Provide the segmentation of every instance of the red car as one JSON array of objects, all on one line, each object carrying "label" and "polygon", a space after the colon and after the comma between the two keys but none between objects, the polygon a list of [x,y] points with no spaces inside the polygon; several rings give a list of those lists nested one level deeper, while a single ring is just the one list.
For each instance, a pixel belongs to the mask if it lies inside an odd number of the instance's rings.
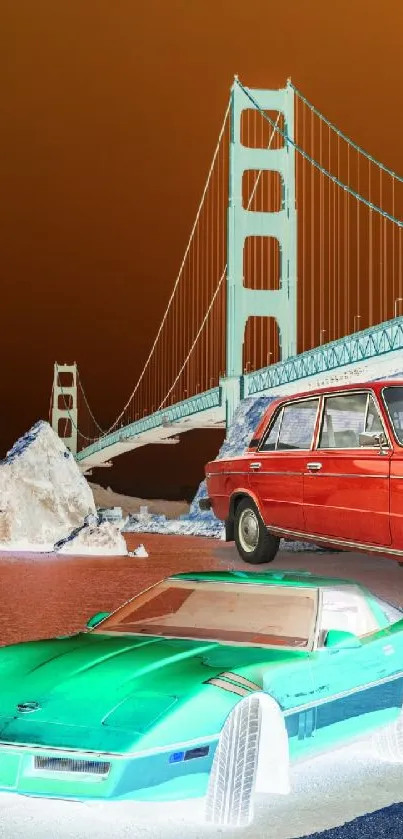
[{"label": "red car", "polygon": [[262,418],[246,450],[242,455],[208,463],[205,467],[209,497],[200,502],[204,510],[211,507],[218,518],[226,522],[226,541],[234,539],[239,553],[245,562],[255,564],[272,561],[277,553],[280,537],[334,547],[380,554],[403,561],[403,380],[387,380],[317,390],[281,398],[272,403]]}]

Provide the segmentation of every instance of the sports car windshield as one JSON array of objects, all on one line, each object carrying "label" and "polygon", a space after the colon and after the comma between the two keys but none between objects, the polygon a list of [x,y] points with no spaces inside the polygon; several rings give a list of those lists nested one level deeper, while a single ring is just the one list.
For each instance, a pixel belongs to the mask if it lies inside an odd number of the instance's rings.
[{"label": "sports car windshield", "polygon": [[128,633],[215,640],[223,642],[307,648],[313,636],[317,604],[317,592],[313,589],[297,589],[284,586],[210,582],[199,582],[167,580],[140,595],[122,607],[99,625],[94,631],[101,633]]}]

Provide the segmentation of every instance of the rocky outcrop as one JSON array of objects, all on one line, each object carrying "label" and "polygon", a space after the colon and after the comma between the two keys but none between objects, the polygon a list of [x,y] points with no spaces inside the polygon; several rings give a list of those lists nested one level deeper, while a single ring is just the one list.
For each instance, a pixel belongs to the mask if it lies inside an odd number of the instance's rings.
[{"label": "rocky outcrop", "polygon": [[[16,442],[0,465],[0,542],[2,548],[10,550],[27,549],[39,551],[53,551],[55,543],[68,538],[73,531],[79,530],[91,520],[91,553],[116,553],[123,553],[122,536],[118,529],[111,525],[107,535],[104,526],[98,527],[95,503],[90,487],[78,467],[74,458],[47,422],[41,421]],[[82,545],[82,553],[88,538],[88,534]],[[97,542],[99,550],[95,550]]]}]

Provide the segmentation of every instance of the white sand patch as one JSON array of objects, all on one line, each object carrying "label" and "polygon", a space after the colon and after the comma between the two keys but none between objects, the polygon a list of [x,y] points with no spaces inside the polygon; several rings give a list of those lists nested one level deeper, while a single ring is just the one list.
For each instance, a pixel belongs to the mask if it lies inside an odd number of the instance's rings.
[{"label": "white sand patch", "polygon": [[39,544],[31,542],[27,540],[14,541],[0,542],[0,552],[6,552],[7,554],[14,553],[41,553],[48,554],[53,552],[54,548],[53,542]]},{"label": "white sand patch", "polygon": [[147,558],[149,555],[144,545],[140,544],[134,551],[129,552],[129,556],[133,556]]},{"label": "white sand patch", "polygon": [[146,506],[150,514],[157,514],[164,515],[169,519],[174,519],[189,511],[189,504],[185,501],[171,501],[160,499],[144,499],[128,496],[114,492],[110,487],[106,489],[96,484],[89,482],[90,487],[97,507],[107,508],[120,507],[124,515],[135,514],[140,514],[140,508]]}]

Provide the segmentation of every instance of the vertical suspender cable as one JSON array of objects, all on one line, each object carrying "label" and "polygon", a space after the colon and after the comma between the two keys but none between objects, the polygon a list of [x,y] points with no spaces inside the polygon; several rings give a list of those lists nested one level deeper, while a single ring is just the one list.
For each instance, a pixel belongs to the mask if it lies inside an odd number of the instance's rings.
[{"label": "vertical suspender cable", "polygon": [[388,281],[387,270],[388,264],[387,259],[388,255],[387,242],[387,221],[385,217],[383,220],[383,241],[384,263],[384,308],[383,319],[388,319]]},{"label": "vertical suspender cable", "polygon": [[[383,283],[384,279],[383,270],[383,254],[382,219],[379,219],[380,249],[380,263],[379,278],[380,300],[380,306],[381,320],[384,320],[383,303]],[[382,208],[383,198],[382,170],[379,170],[380,176],[380,205]]]},{"label": "vertical suspender cable", "polygon": [[[346,316],[347,324],[347,329],[346,334],[350,334],[351,330],[350,315],[351,315],[350,308],[350,197],[351,199],[350,193],[347,193],[347,265],[347,293],[346,297],[347,305],[347,312]],[[350,147],[348,144],[347,149],[347,185],[350,186]]]},{"label": "vertical suspender cable", "polygon": [[337,187],[333,182],[332,186],[333,194],[333,294],[332,317],[332,339],[339,338],[337,331],[336,333],[337,307],[337,286],[336,263],[337,246],[336,231],[336,193]]},{"label": "vertical suspender cable", "polygon": [[402,255],[401,232],[401,228],[399,228],[398,233],[398,294],[400,298],[402,295]]},{"label": "vertical suspender cable", "polygon": [[[373,325],[373,212],[371,207],[369,210],[369,310],[368,315],[369,321],[369,325]],[[368,165],[369,195],[369,200],[371,203],[371,163],[369,160]]]},{"label": "vertical suspender cable", "polygon": [[347,266],[348,250],[347,246],[348,232],[348,221],[347,210],[348,194],[345,190],[344,197],[344,220],[343,218],[344,225],[343,246],[344,268],[344,282],[343,284],[344,288],[343,299],[344,303],[343,310],[343,335],[349,334],[349,327],[348,320],[346,320],[346,312],[348,309],[347,297],[348,299],[348,270]]},{"label": "vertical suspender cable", "polygon": [[[266,252],[266,241],[262,240],[260,248],[260,275],[263,289],[266,280],[269,276],[269,269],[268,260],[264,261],[264,255]],[[268,362],[268,357],[264,357],[264,327],[265,319],[261,318],[259,323],[260,327],[260,364],[263,368]],[[267,178],[262,180],[261,189],[261,209],[268,212],[270,210],[269,206],[266,202],[268,201],[268,196],[266,196],[267,184]],[[260,147],[264,148],[264,129],[265,125],[262,118],[259,123],[260,127]],[[266,270],[264,270],[264,265],[266,266]]]},{"label": "vertical suspender cable", "polygon": [[[333,281],[331,273],[331,183],[329,180],[328,187],[328,224],[327,237],[328,259],[328,276],[327,280],[328,296],[328,311],[327,315],[328,321],[328,340],[331,340],[333,336],[332,330],[331,318],[332,308],[334,308],[333,287]],[[328,127],[328,168],[331,172],[331,147],[330,130]]]},{"label": "vertical suspender cable", "polygon": [[[340,188],[337,186],[337,215],[338,241],[337,280],[337,337],[341,337],[341,278],[343,269],[342,250],[341,216],[341,195]],[[337,178],[340,182],[340,136],[337,137]]]},{"label": "vertical suspender cable", "polygon": [[[392,304],[394,308],[394,301],[396,297],[396,287],[395,264],[395,225],[392,225],[392,274],[393,296]],[[395,216],[395,179],[396,178],[392,177],[392,215]]]},{"label": "vertical suspender cable", "polygon": [[[301,167],[301,196],[302,218],[301,256],[301,271],[302,275],[301,294],[302,322],[302,343],[301,350],[305,351],[305,301],[306,291],[305,287],[306,279],[306,244],[305,240],[306,234],[305,215],[304,210],[306,198],[306,162],[304,157],[297,162]],[[306,148],[306,108],[302,104],[302,139],[303,147]],[[296,110],[297,116],[301,107],[298,97],[296,103]],[[297,137],[298,135],[298,121],[297,123]]]},{"label": "vertical suspender cable", "polygon": [[[311,338],[310,345],[312,349],[315,345],[315,307],[314,303],[315,299],[315,278],[314,274],[315,258],[314,249],[315,241],[314,230],[315,232],[314,199],[314,169],[311,165],[311,296]],[[314,159],[314,115],[312,110],[311,113],[311,158]]]},{"label": "vertical suspender cable", "polygon": [[[257,318],[253,317],[253,344],[252,367],[255,371],[257,369],[256,348],[256,340]],[[257,259],[256,255],[257,243],[257,237],[254,237],[253,242],[253,273],[255,280],[255,287],[257,287],[257,274],[256,265]],[[257,114],[254,110],[253,115],[254,139],[254,148],[257,148]],[[257,200],[255,193],[255,208],[258,209]],[[258,173],[255,172],[254,180],[257,181]]]},{"label": "vertical suspender cable", "polygon": [[[319,203],[320,243],[320,263],[319,274],[320,278],[319,299],[320,340],[322,344],[322,330],[324,330],[324,285],[325,281],[324,272],[324,178],[323,173],[320,173],[319,192]],[[319,152],[321,165],[323,165],[323,154],[322,131],[322,122],[320,122],[319,129]]]},{"label": "vertical suspender cable", "polygon": [[[220,199],[221,183],[222,153],[220,153],[218,160],[217,187],[216,209],[217,225],[216,252],[214,270],[214,276],[220,276],[220,255],[222,228],[224,222],[220,215],[221,211],[221,197]],[[215,352],[214,375],[214,386],[219,384],[220,353],[221,343],[221,332],[219,320],[220,301],[220,297],[216,300],[215,311],[215,316],[213,326],[215,337]]]},{"label": "vertical suspender cable", "polygon": [[[360,283],[360,203],[357,198],[356,203],[356,215],[357,237],[357,255],[356,253],[357,273],[356,281],[357,287],[357,314],[361,315]],[[357,193],[360,189],[360,159],[357,154]],[[359,317],[359,327],[362,328],[362,321]]]},{"label": "vertical suspender cable", "polygon": [[[205,229],[206,230],[205,265],[203,289],[204,293],[203,306],[203,312],[208,303],[210,292],[210,256],[209,251],[211,246],[210,239],[210,203],[212,186],[214,179],[214,173],[213,175],[209,191],[207,195]],[[204,353],[204,371],[200,378],[200,391],[205,390],[205,383],[208,376],[209,358],[209,324],[206,324],[206,329],[202,338],[202,342],[205,346]]]}]

